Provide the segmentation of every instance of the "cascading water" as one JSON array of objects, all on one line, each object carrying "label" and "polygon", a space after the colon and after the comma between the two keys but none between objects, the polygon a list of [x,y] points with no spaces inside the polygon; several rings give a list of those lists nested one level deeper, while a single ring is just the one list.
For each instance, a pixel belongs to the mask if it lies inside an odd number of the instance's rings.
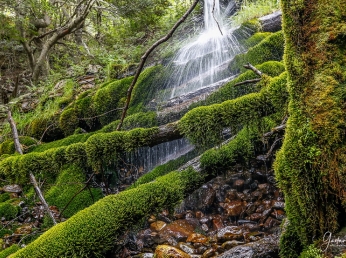
[{"label": "cascading water", "polygon": [[163,98],[165,100],[193,92],[205,87],[214,86],[218,81],[223,81],[230,76],[227,66],[228,62],[233,59],[236,54],[240,53],[242,49],[239,45],[236,38],[230,33],[230,29],[226,19],[226,15],[234,4],[232,1],[227,8],[222,8],[219,0],[204,0],[204,28],[196,39],[179,50],[167,68],[170,73],[164,85],[165,91]]}]

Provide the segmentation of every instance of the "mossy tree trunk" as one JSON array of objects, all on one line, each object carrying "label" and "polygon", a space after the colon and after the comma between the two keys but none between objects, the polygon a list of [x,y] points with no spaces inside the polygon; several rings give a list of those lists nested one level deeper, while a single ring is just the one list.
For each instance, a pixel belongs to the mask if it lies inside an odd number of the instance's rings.
[{"label": "mossy tree trunk", "polygon": [[288,73],[288,88],[290,96],[289,109],[290,117],[288,121],[285,139],[283,146],[277,157],[275,168],[280,187],[285,192],[286,208],[290,224],[281,239],[281,251],[282,257],[296,257],[301,249],[323,235],[327,231],[336,232],[339,227],[344,225],[346,221],[342,221],[346,205],[346,118],[345,114],[346,102],[346,0],[282,0],[283,18],[283,26],[285,38],[285,62]]}]

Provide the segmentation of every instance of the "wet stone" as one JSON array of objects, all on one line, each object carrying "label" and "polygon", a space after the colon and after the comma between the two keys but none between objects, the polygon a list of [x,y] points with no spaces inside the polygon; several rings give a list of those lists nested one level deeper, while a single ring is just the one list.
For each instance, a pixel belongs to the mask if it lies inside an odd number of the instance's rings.
[{"label": "wet stone", "polygon": [[189,254],[193,254],[197,253],[194,247],[191,245],[187,243],[181,242],[179,242],[178,245],[179,249],[180,249],[186,253]]},{"label": "wet stone", "polygon": [[244,210],[244,203],[242,201],[236,200],[228,203],[224,203],[222,207],[225,209],[228,216],[232,216],[236,217],[240,215]]},{"label": "wet stone", "polygon": [[201,234],[195,233],[192,234],[188,237],[186,241],[188,242],[197,243],[206,243],[208,240],[209,239],[205,236]]},{"label": "wet stone", "polygon": [[233,187],[238,191],[243,191],[244,187],[244,183],[246,182],[242,179],[238,179],[234,182]]},{"label": "wet stone", "polygon": [[281,201],[273,201],[272,206],[274,209],[280,209],[284,210],[285,206],[285,203]]},{"label": "wet stone", "polygon": [[222,248],[226,250],[228,250],[236,246],[244,244],[245,242],[234,240],[230,241],[227,241],[222,244]]},{"label": "wet stone", "polygon": [[157,221],[150,224],[150,229],[153,231],[159,231],[164,228],[167,224],[165,222],[161,221]]},{"label": "wet stone", "polygon": [[217,216],[214,216],[212,220],[213,228],[214,230],[218,230],[224,227],[223,221],[221,216],[219,215],[215,215]]},{"label": "wet stone", "polygon": [[203,253],[202,258],[209,258],[215,256],[216,253],[214,249],[212,248],[211,248],[207,250]]},{"label": "wet stone", "polygon": [[190,258],[191,256],[183,251],[171,246],[167,245],[160,245],[156,247],[155,254],[154,254],[156,258]]},{"label": "wet stone", "polygon": [[193,233],[194,230],[198,224],[198,220],[190,219],[186,219],[182,220],[177,220],[168,225],[162,229],[159,233],[160,237],[164,239],[174,238],[178,241],[185,241],[189,235]]},{"label": "wet stone", "polygon": [[2,188],[3,191],[6,192],[10,193],[14,193],[18,194],[22,192],[22,188],[18,185],[14,184],[15,185],[7,185]]},{"label": "wet stone", "polygon": [[239,240],[243,239],[243,231],[240,227],[236,226],[227,226],[227,227],[220,229],[217,233],[217,238],[219,242],[231,240]]}]

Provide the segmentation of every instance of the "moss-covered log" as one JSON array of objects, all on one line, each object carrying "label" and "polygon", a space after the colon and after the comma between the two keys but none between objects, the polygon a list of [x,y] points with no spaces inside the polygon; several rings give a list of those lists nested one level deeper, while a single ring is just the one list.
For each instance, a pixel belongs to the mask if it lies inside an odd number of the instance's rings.
[{"label": "moss-covered log", "polygon": [[157,212],[165,208],[173,207],[178,201],[182,200],[185,194],[196,187],[201,180],[201,175],[193,170],[189,169],[182,172],[172,172],[165,176],[159,178],[153,182],[141,185],[133,189],[122,192],[116,195],[111,195],[104,198],[88,208],[78,213],[65,222],[59,224],[47,231],[35,241],[11,256],[13,258],[21,258],[33,257],[37,258],[56,257],[101,257],[107,251],[114,247],[117,237],[126,230],[137,224],[153,212]]},{"label": "moss-covered log", "polygon": [[283,23],[285,38],[285,61],[288,73],[288,88],[290,96],[289,109],[290,116],[288,120],[284,144],[276,160],[275,169],[279,184],[285,194],[286,210],[290,223],[282,238],[281,245],[281,257],[297,257],[300,251],[315,239],[322,236],[326,231],[335,232],[345,220],[346,194],[346,152],[345,137],[346,119],[345,115],[346,89],[346,2],[342,0],[327,1],[323,0],[282,0],[283,16]]}]

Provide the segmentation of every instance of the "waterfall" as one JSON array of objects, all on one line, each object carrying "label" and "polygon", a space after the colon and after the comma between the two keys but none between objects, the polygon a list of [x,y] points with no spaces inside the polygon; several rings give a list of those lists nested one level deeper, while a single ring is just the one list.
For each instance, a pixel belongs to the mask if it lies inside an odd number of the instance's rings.
[{"label": "waterfall", "polygon": [[242,50],[238,43],[236,38],[232,34],[228,23],[226,15],[232,5],[235,6],[234,2],[231,2],[227,8],[222,8],[219,0],[204,0],[204,27],[196,38],[178,51],[166,69],[170,74],[164,84],[165,93],[163,95],[164,100],[170,99],[213,85],[219,81],[230,77],[230,73],[227,69],[227,65],[232,58]]}]

